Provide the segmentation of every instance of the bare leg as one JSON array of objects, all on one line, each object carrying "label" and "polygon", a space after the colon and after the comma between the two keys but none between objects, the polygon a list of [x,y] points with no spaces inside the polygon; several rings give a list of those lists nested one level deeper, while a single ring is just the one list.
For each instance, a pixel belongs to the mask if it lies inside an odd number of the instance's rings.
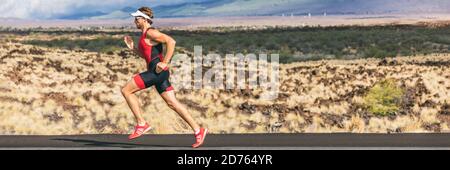
[{"label": "bare leg", "polygon": [[138,88],[136,84],[133,80],[131,80],[123,87],[121,91],[134,115],[138,124],[140,125],[144,125],[146,122],[142,116],[143,113],[140,107],[140,104],[138,99],[135,95],[134,93],[141,90],[141,89]]},{"label": "bare leg", "polygon": [[184,106],[176,99],[174,91],[172,90],[173,91],[168,91],[161,94],[162,97],[171,109],[178,113],[190,126],[193,129],[194,133],[195,131],[200,129],[200,126],[195,122],[190,114]]}]

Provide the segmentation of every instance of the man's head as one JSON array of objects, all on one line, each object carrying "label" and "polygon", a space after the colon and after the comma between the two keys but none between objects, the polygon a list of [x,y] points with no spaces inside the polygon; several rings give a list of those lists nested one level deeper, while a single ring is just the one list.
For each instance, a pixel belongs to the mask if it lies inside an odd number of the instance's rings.
[{"label": "man's head", "polygon": [[135,21],[136,27],[139,29],[143,28],[146,24],[150,24],[151,25],[153,23],[152,20],[154,18],[152,9],[151,9],[147,7],[141,7],[135,12],[131,14],[134,18],[135,16]]}]

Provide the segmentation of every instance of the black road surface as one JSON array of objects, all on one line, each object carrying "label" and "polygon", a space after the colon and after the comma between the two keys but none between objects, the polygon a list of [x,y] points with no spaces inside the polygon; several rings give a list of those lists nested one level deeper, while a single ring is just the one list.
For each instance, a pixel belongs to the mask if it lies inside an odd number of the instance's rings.
[{"label": "black road surface", "polygon": [[[322,133],[320,134],[209,134],[206,139],[205,144],[199,149],[210,149],[214,150],[218,149],[235,150],[233,149],[254,150],[266,149],[271,150],[324,149],[437,149],[450,149],[450,133],[410,134],[366,134],[336,133],[326,134]],[[176,150],[193,149],[189,146],[194,142],[194,135],[147,135],[129,142],[127,135],[123,135],[101,134],[103,135],[85,135],[63,136],[0,136],[0,149],[6,150],[11,149],[79,149],[137,149],[160,150]]]}]

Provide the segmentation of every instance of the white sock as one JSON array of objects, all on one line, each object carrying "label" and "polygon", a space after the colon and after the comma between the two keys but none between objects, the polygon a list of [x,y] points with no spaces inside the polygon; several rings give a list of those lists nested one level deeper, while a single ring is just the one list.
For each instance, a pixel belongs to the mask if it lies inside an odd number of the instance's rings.
[{"label": "white sock", "polygon": [[198,130],[195,130],[195,135],[199,134],[200,133],[200,129],[196,129]]}]

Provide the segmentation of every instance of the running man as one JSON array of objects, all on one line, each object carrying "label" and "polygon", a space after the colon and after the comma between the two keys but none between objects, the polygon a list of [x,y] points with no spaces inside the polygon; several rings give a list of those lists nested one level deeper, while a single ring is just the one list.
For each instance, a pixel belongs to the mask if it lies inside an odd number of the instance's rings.
[{"label": "running man", "polygon": [[[136,27],[142,31],[138,46],[136,49],[134,43],[131,37],[125,35],[124,40],[128,48],[132,50],[146,60],[147,67],[147,71],[141,73],[136,75],[123,87],[121,91],[136,119],[137,124],[133,133],[129,137],[130,141],[132,139],[138,138],[151,129],[150,125],[142,117],[143,112],[140,107],[139,99],[133,94],[139,91],[154,86],[160,95],[171,109],[178,113],[190,126],[193,129],[196,140],[192,147],[196,148],[202,145],[208,130],[200,127],[193,119],[185,107],[176,99],[174,90],[169,81],[170,74],[169,69],[171,59],[174,52],[176,42],[173,38],[159,31],[152,27],[153,11],[147,7],[141,7],[136,12],[131,14],[135,19]],[[167,47],[165,55],[163,57],[163,43]]]}]

